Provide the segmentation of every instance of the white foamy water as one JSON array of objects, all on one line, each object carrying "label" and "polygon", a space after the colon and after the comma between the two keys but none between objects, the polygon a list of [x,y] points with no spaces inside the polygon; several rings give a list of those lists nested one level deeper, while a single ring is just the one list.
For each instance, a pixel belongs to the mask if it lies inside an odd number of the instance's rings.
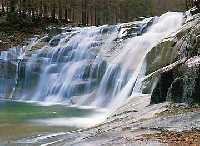
[{"label": "white foamy water", "polygon": [[137,80],[140,81],[140,77],[139,79],[138,77],[141,71],[146,72],[141,69],[145,70],[141,67],[143,66],[145,62],[145,58],[148,52],[155,46],[165,38],[168,37],[177,31],[182,25],[184,20],[183,17],[183,13],[169,12],[165,14],[164,14],[160,17],[156,17],[152,26],[149,28],[147,32],[140,36],[130,39],[123,49],[122,52],[114,62],[121,62],[124,66],[125,70],[127,68],[133,68],[133,72],[128,82],[127,83],[116,96],[111,104],[111,111],[116,108],[119,107],[119,104],[123,104],[127,97],[131,95],[131,94],[134,95],[134,92],[132,93],[136,87],[133,86],[136,85]]},{"label": "white foamy water", "polygon": [[[99,114],[92,114],[91,116],[80,118],[79,117],[52,119],[47,120],[39,119],[34,122],[37,122],[52,125],[63,125],[87,127],[100,123],[115,110],[123,104],[129,96],[134,95],[139,93],[140,80],[145,73],[145,66],[144,68],[146,54],[155,46],[165,38],[176,32],[181,26],[183,22],[183,13],[169,12],[159,17],[149,18],[139,22],[135,22],[133,28],[132,33],[128,35],[126,24],[121,24],[113,26],[90,27],[65,29],[62,33],[55,36],[38,50],[33,52],[26,56],[26,52],[21,59],[26,58],[24,65],[25,71],[24,73],[25,79],[22,83],[23,94],[19,96],[18,100],[44,103],[44,105],[61,104],[72,106],[85,106],[95,108],[106,109],[106,112]],[[41,39],[33,42],[28,47],[29,50],[43,40]],[[7,53],[4,52],[0,58],[7,58]]]}]

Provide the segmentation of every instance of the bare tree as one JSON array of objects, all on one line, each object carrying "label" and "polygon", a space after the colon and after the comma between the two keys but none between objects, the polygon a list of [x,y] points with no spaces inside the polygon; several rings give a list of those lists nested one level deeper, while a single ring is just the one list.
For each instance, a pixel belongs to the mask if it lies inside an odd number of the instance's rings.
[{"label": "bare tree", "polygon": [[53,21],[56,19],[56,5],[55,0],[52,0],[51,5],[51,17]]},{"label": "bare tree", "polygon": [[58,0],[58,8],[59,10],[58,19],[62,20],[63,16],[63,10],[62,1],[60,0]]},{"label": "bare tree", "polygon": [[1,4],[2,10],[1,9],[2,13],[5,13],[5,7],[4,0],[1,0]]},{"label": "bare tree", "polygon": [[87,25],[87,13],[86,8],[87,10],[87,5],[86,0],[82,0],[82,23],[83,25]]}]

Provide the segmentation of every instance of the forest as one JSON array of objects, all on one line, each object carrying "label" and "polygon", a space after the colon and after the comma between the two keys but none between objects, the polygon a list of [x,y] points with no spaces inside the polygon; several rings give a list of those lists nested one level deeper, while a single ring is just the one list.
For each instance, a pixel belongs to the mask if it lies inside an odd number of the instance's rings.
[{"label": "forest", "polygon": [[[173,10],[173,8],[183,10],[187,7],[191,6],[190,0],[130,0],[1,0],[0,5],[1,12],[0,13],[1,16],[6,14],[8,12],[12,13],[12,16],[26,18],[31,18],[31,21],[47,22],[47,21],[77,24],[84,25],[94,25],[111,24],[115,24],[119,22],[126,22],[133,21],[135,17],[158,15],[169,9]],[[10,18],[13,19],[13,17]]]}]

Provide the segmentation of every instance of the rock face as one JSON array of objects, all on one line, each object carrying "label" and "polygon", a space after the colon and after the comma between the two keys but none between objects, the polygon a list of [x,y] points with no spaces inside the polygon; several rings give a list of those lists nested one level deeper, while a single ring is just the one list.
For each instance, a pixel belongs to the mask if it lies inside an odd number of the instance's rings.
[{"label": "rock face", "polygon": [[185,102],[190,104],[193,103],[200,103],[200,58],[199,56],[195,56],[195,57],[188,59],[182,67],[184,71],[183,73],[179,75],[177,79],[173,81],[171,86],[168,92],[167,99],[170,100],[177,102]]},{"label": "rock face", "polygon": [[[151,104],[167,101],[174,102],[179,102],[177,103],[184,102],[190,104],[200,104],[200,44],[200,14],[196,14],[192,16],[188,16],[186,21],[181,30],[174,36],[164,41],[154,48],[152,50],[147,56],[147,74],[150,78],[145,81],[145,86],[143,89],[143,93],[148,93],[151,91],[147,90],[154,85],[151,98]],[[181,63],[173,63],[179,61]],[[158,71],[162,69],[164,71]]]}]

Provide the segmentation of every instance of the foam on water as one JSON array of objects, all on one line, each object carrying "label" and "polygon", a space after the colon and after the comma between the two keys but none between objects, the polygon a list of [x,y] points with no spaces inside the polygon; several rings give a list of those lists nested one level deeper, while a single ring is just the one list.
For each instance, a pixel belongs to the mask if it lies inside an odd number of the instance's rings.
[{"label": "foam on water", "polygon": [[[149,18],[145,19],[142,21],[131,23],[132,27],[126,28],[128,24],[121,24],[113,26],[90,27],[69,29],[65,28],[63,32],[55,36],[46,44],[42,48],[27,55],[27,52],[23,53],[19,59],[25,62],[25,78],[22,84],[23,92],[16,99],[24,101],[38,102],[44,105],[61,104],[80,106],[86,106],[107,109],[103,114],[91,115],[90,117],[78,118],[50,119],[47,121],[40,119],[37,122],[49,124],[65,124],[72,126],[77,125],[87,127],[101,122],[115,110],[124,103],[129,96],[140,93],[139,87],[141,84],[141,79],[145,72],[145,58],[147,53],[155,46],[165,38],[176,32],[181,26],[183,22],[183,13],[169,12],[159,17]],[[34,46],[41,42],[43,39],[33,41],[26,49],[30,50]],[[8,60],[7,53],[3,52],[0,57]],[[37,81],[30,91],[26,90],[35,80]],[[127,31],[133,29],[131,35]],[[38,76],[38,80],[32,77]],[[26,58],[26,62],[22,59]]]}]

